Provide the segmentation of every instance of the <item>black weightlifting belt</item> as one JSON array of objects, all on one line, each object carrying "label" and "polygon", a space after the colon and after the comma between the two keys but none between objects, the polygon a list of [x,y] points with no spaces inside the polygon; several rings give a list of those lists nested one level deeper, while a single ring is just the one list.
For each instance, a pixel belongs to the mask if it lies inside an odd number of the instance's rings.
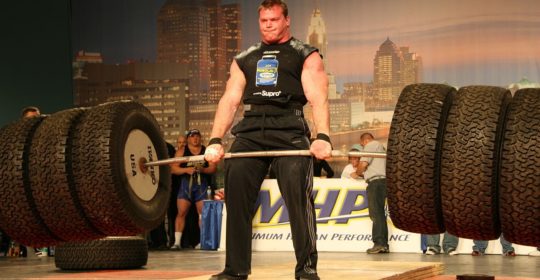
[{"label": "black weightlifting belt", "polygon": [[281,106],[273,105],[264,105],[248,104],[244,104],[244,117],[264,117],[269,116],[267,117],[282,116],[294,116],[303,117],[303,110],[302,106],[298,105]]}]

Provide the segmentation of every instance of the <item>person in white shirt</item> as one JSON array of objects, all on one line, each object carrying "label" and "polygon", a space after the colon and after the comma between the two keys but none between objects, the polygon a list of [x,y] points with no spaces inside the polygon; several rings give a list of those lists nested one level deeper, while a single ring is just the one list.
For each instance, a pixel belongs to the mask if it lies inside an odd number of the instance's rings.
[{"label": "person in white shirt", "polygon": [[[360,179],[361,177],[356,172],[356,170],[360,161],[360,157],[353,157],[349,156],[349,164],[345,166],[342,172],[341,177],[341,178],[350,179]],[[356,148],[352,148],[349,152],[359,152],[360,150]]]}]

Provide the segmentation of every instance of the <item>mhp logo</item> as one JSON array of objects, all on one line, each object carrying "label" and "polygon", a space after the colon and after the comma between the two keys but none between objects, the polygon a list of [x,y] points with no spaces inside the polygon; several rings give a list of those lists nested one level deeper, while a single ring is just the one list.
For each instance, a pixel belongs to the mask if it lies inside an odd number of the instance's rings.
[{"label": "mhp logo", "polygon": [[[354,188],[347,187],[335,188],[325,188],[316,186],[312,194],[314,198],[318,224],[329,224],[331,220],[333,224],[348,224],[350,220],[369,217],[367,210],[367,192],[363,186],[357,184]],[[276,181],[274,181],[267,187],[263,186],[257,201],[257,214],[254,222],[254,226],[264,227],[281,225],[289,223],[289,214],[284,201],[279,192]]]}]

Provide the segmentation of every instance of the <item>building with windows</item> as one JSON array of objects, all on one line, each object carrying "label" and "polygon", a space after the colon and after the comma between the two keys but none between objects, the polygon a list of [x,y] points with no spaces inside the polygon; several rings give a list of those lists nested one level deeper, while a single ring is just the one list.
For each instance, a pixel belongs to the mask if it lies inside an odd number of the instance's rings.
[{"label": "building with windows", "polygon": [[377,111],[393,110],[400,94],[402,90],[407,84],[418,83],[422,81],[422,61],[420,56],[415,53],[411,53],[408,47],[399,47],[392,42],[388,37],[380,46],[374,57],[373,94],[366,102],[366,109]]},{"label": "building with windows", "polygon": [[158,63],[181,63],[187,65],[190,88],[188,99],[188,127],[193,128],[198,128],[206,140],[209,136],[218,102],[224,92],[228,74],[229,66],[233,58],[240,50],[241,39],[240,32],[240,8],[238,4],[221,5],[221,0],[199,0],[195,1],[183,0],[167,0],[158,13],[157,56]]},{"label": "building with windows", "polygon": [[134,63],[118,65],[114,65],[99,63],[85,63],[80,70],[80,75],[73,80],[74,84],[75,105],[84,107],[97,105],[106,102],[125,100],[131,100],[139,102],[149,109],[158,122],[166,140],[171,143],[175,143],[178,135],[188,129],[187,117],[187,98],[189,91],[189,80],[187,76],[188,70],[186,64],[163,63],[159,64],[149,63]]}]

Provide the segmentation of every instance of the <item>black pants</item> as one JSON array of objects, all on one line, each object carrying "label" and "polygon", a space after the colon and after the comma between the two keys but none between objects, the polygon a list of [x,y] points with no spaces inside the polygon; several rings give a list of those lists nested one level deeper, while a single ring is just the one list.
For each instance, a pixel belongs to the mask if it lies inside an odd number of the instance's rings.
[{"label": "black pants", "polygon": [[[256,212],[256,202],[261,185],[270,165],[275,173],[279,187],[281,193],[289,213],[292,238],[297,262],[295,270],[295,278],[303,275],[316,273],[317,260],[316,237],[316,220],[312,195],[313,177],[313,166],[311,157],[277,157],[273,158],[236,158],[225,160],[225,193],[227,212],[226,264],[225,272],[232,275],[249,275],[251,270],[252,220]],[[298,133],[292,133],[271,131],[240,133],[231,148],[232,152],[297,149],[309,149],[309,141],[306,136]]]}]

